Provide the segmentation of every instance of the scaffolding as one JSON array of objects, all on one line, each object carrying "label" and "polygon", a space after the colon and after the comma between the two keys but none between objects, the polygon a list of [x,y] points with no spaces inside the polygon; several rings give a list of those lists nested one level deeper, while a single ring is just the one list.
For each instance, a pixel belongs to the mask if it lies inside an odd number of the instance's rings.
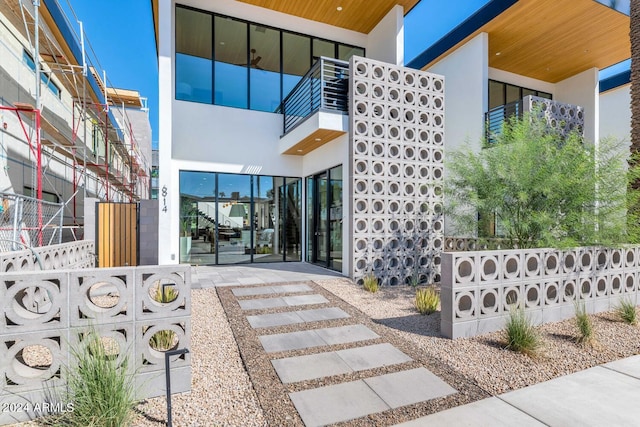
[{"label": "scaffolding", "polygon": [[[43,0],[44,10],[40,0],[1,0],[0,11],[27,40],[35,66],[35,104],[14,102],[10,105],[0,105],[0,109],[12,112],[17,116],[35,167],[32,178],[35,199],[42,200],[49,167],[54,160],[72,168],[72,194],[68,197],[57,193],[71,219],[70,228],[79,227],[78,197],[81,192],[85,198],[90,190],[94,196],[105,201],[135,201],[148,196],[150,161],[143,156],[127,111],[131,105],[147,113],[146,101],[135,92],[109,87],[105,70],[100,77],[97,70],[101,68],[92,49],[85,36],[84,29],[67,0],[68,7],[79,27],[79,32],[75,31],[69,19],[56,0]],[[42,103],[40,89],[43,84],[43,75],[49,79],[55,74],[74,100],[71,109],[71,134],[62,131],[47,118]],[[112,113],[114,109],[119,112],[120,120]],[[52,183],[49,187],[57,191]]]}]

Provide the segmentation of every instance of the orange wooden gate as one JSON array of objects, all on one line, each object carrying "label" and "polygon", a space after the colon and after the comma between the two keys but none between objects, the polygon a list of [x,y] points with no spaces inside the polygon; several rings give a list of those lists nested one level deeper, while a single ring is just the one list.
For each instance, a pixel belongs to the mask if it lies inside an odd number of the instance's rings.
[{"label": "orange wooden gate", "polygon": [[96,233],[98,267],[138,266],[138,203],[131,203],[97,202],[96,217],[97,228]]}]

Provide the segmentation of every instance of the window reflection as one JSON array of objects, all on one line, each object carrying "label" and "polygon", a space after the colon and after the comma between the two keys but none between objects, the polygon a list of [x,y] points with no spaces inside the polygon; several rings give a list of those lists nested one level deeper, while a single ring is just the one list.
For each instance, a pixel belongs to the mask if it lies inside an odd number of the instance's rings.
[{"label": "window reflection", "polygon": [[212,69],[211,28],[212,20],[211,15],[193,10],[182,8],[176,8],[176,88],[176,99],[208,103],[212,102]]},{"label": "window reflection", "polygon": [[299,35],[287,32],[283,32],[282,36],[283,56],[283,96],[286,96],[295,86],[310,68],[311,64],[310,60],[311,56],[311,42],[309,37]]},{"label": "window reflection", "polygon": [[280,31],[257,25],[250,25],[250,52],[251,54],[249,62],[250,70],[250,84],[251,90],[250,109],[256,110],[273,112],[279,107],[281,94],[280,87]]},{"label": "window reflection", "polygon": [[247,54],[247,24],[230,18],[215,16],[215,104],[220,105],[243,108],[247,108],[248,88],[247,84],[248,78],[248,65],[250,60]]}]

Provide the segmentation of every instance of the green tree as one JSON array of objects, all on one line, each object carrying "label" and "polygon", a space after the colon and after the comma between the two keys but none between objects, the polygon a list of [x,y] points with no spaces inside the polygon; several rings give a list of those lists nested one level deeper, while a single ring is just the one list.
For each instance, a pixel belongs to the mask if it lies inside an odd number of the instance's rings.
[{"label": "green tree", "polygon": [[447,166],[446,192],[448,201],[448,214],[456,233],[474,234],[478,226],[477,214],[484,216],[495,215],[496,226],[512,244],[521,248],[534,247],[566,247],[578,245],[629,243],[637,241],[637,226],[627,224],[627,208],[630,204],[637,205],[637,191],[627,191],[628,180],[638,176],[637,167],[627,168],[628,150],[624,144],[609,139],[601,140],[597,147],[587,143],[576,133],[563,137],[549,129],[545,121],[534,114],[519,120],[515,117],[505,123],[502,133],[496,136],[496,142],[477,152],[468,147],[449,155]]}]

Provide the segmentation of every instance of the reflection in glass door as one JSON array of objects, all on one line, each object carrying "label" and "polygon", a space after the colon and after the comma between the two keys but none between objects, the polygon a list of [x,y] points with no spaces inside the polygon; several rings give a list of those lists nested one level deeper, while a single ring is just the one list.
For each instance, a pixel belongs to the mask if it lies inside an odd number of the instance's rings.
[{"label": "reflection in glass door", "polygon": [[327,264],[328,250],[327,216],[328,206],[328,177],[326,172],[315,177],[315,187],[314,202],[315,212],[314,216],[315,220],[314,229],[315,230],[313,243],[314,253],[314,263]]},{"label": "reflection in glass door", "polygon": [[312,209],[308,210],[307,224],[310,230],[310,261],[315,263],[338,271],[342,271],[342,224],[343,220],[342,197],[342,166],[339,166],[309,178],[307,188],[311,190]]}]

